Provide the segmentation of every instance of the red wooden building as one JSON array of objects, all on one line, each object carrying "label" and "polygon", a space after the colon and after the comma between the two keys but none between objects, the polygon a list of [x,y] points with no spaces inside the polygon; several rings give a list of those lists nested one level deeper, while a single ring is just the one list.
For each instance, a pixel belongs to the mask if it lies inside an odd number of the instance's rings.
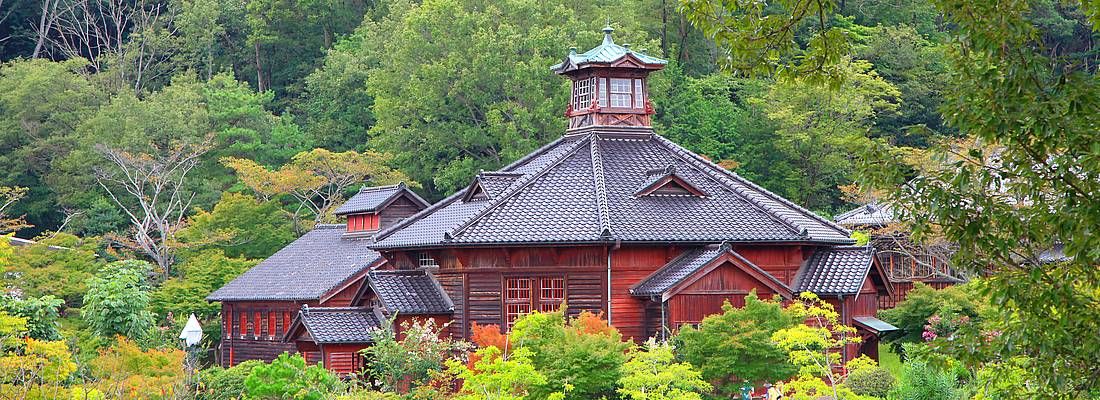
[{"label": "red wooden building", "polygon": [[899,231],[893,208],[889,205],[877,202],[871,202],[862,206],[835,216],[835,222],[849,229],[865,231],[871,235],[870,245],[876,250],[876,255],[892,288],[891,294],[879,298],[879,308],[891,308],[905,299],[908,292],[913,289],[915,282],[921,282],[940,289],[967,281],[967,277],[954,269],[950,263],[950,257],[954,250],[949,243],[929,244],[923,245],[911,242],[908,231]]},{"label": "red wooden building", "polygon": [[362,286],[370,269],[385,262],[379,254],[369,248],[371,235],[426,207],[427,203],[403,184],[391,186],[364,188],[336,211],[336,215],[347,216],[348,224],[320,225],[210,295],[207,300],[221,302],[223,329],[218,357],[220,365],[229,366],[251,359],[270,360],[285,351],[296,352],[296,346],[282,340],[302,306],[323,307],[347,307]]},{"label": "red wooden building", "polygon": [[608,27],[602,44],[584,53],[573,51],[551,70],[572,80],[571,102],[567,107],[568,129],[561,138],[497,171],[477,174],[468,187],[375,236],[373,247],[387,258],[387,268],[431,271],[454,303],[452,335],[467,338],[472,323],[501,325],[505,331],[518,316],[534,311],[555,309],[564,302],[572,314],[587,310],[601,313],[626,336],[639,340],[668,333],[719,311],[724,300],[740,305],[749,291],[790,297],[802,291],[812,291],[836,304],[845,322],[858,326],[868,339],[864,349],[850,348],[849,357],[860,351],[873,354],[878,333],[889,326],[875,319],[877,297],[891,291],[870,248],[852,246],[849,230],[796,205],[658,135],[650,126],[649,73],[662,69],[666,62],[614,43]]},{"label": "red wooden building", "polygon": [[[447,334],[468,339],[473,323],[500,325],[505,331],[522,314],[558,309],[563,303],[573,315],[585,310],[601,313],[626,336],[638,340],[670,334],[683,325],[696,323],[719,311],[724,300],[739,305],[750,291],[790,298],[803,291],[814,292],[836,305],[844,322],[857,326],[867,342],[844,350],[847,358],[863,353],[875,355],[878,334],[892,327],[874,318],[879,296],[889,295],[891,288],[871,248],[854,246],[848,230],[757,185],[658,135],[650,125],[649,74],[663,68],[666,62],[615,43],[608,27],[602,44],[582,54],[573,50],[551,70],[572,80],[571,102],[567,106],[568,128],[562,137],[497,171],[478,173],[466,188],[394,224],[387,226],[354,246],[379,252],[380,261],[357,260],[360,268],[342,278],[352,295],[341,304],[305,302],[286,336],[286,348],[297,348],[340,372],[350,372],[360,362],[343,354],[370,345],[369,330],[388,314],[450,321]],[[341,257],[356,251],[336,247],[314,258]],[[292,280],[283,279],[272,285],[290,286]],[[231,301],[224,308],[228,314],[235,310]],[[251,270],[238,280],[250,281]]]}]

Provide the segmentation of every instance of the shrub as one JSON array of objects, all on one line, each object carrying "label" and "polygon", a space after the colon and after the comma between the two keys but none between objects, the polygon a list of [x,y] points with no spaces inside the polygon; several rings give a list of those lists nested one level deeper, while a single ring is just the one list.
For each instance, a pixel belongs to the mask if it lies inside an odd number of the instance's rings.
[{"label": "shrub", "polygon": [[[740,392],[740,386],[743,381],[776,381],[786,379],[794,375],[798,368],[789,362],[787,352],[779,348],[772,339],[772,335],[778,331],[795,326],[800,321],[784,309],[778,301],[761,300],[752,292],[745,298],[745,307],[735,308],[727,302],[723,305],[723,313],[705,317],[698,328],[684,327],[675,339],[681,357],[699,369],[705,379],[711,383],[719,393],[727,397],[737,396]],[[739,340],[729,340],[734,336]]]},{"label": "shrub", "polygon": [[306,366],[304,358],[300,355],[296,354],[292,356],[285,352],[268,364],[254,366],[245,381],[246,391],[248,398],[275,399],[320,400],[338,387],[340,382],[336,375],[317,365]]},{"label": "shrub", "polygon": [[901,354],[901,344],[906,343],[914,343],[923,341],[922,335],[930,317],[937,315],[967,316],[972,319],[979,315],[979,304],[975,293],[970,289],[970,285],[958,285],[939,290],[933,288],[923,283],[917,282],[914,287],[906,296],[906,300],[900,303],[893,309],[884,310],[879,313],[880,317],[899,329],[883,336],[883,341],[890,344],[897,353]]},{"label": "shrub", "polygon": [[464,345],[445,337],[441,333],[442,327],[438,326],[430,319],[408,323],[403,326],[404,339],[398,340],[395,332],[391,327],[393,322],[391,318],[380,327],[371,332],[375,342],[371,347],[363,350],[368,359],[368,370],[380,380],[384,389],[390,391],[406,392],[412,387],[423,385],[431,379],[433,373],[444,370],[444,362],[453,352],[466,349]]},{"label": "shrub", "polygon": [[845,379],[843,384],[855,393],[860,395],[884,398],[896,387],[896,379],[890,372],[881,367],[868,368],[851,371]]},{"label": "shrub", "polygon": [[50,295],[46,295],[39,298],[20,299],[10,296],[0,296],[0,310],[6,311],[12,315],[27,318],[27,335],[32,338],[47,341],[54,341],[62,339],[58,328],[60,316],[58,311],[65,301]]},{"label": "shrub", "polygon": [[102,337],[108,338],[120,335],[131,338],[139,339],[147,335],[154,324],[153,314],[147,310],[149,295],[147,291],[146,278],[152,269],[150,264],[144,261],[126,260],[108,264],[94,277],[87,281],[88,290],[84,297],[83,315],[92,331]]},{"label": "shrub", "polygon": [[635,351],[628,362],[621,367],[622,373],[619,383],[618,393],[626,400],[693,400],[702,399],[701,394],[711,390],[711,386],[701,378],[701,373],[688,363],[675,362],[671,346],[666,343],[658,343],[652,338],[646,342],[644,351]]},{"label": "shrub", "polygon": [[265,365],[261,360],[248,360],[230,368],[224,368],[217,366],[200,371],[198,375],[199,387],[195,397],[206,400],[230,400],[243,398],[246,392],[245,380],[256,366]]},{"label": "shrub", "polygon": [[183,388],[187,377],[183,368],[184,352],[176,349],[156,349],[142,350],[137,344],[120,336],[113,346],[101,350],[98,357],[91,361],[92,372],[101,380],[98,385],[101,391],[110,398],[139,398],[144,399],[171,398]]},{"label": "shrub", "polygon": [[595,314],[585,312],[566,321],[561,310],[550,313],[533,313],[517,320],[510,338],[516,349],[524,348],[532,352],[532,360],[539,371],[547,378],[546,382],[533,388],[532,395],[538,398],[544,398],[554,393],[560,393],[566,386],[572,389],[566,392],[566,399],[590,399],[604,397],[614,398],[621,373],[620,366],[627,361],[627,352],[633,345],[623,341],[620,333]]},{"label": "shrub", "polygon": [[[478,360],[472,369],[457,360],[447,360],[448,372],[463,382],[461,390],[454,400],[486,400],[523,399],[527,397],[533,388],[547,384],[547,378],[538,371],[533,364],[531,351],[526,348],[518,348],[508,357],[503,356],[500,349],[490,345],[477,351]],[[531,396],[535,398],[561,399],[561,392],[545,396]]]},{"label": "shrub", "polygon": [[951,400],[955,398],[956,388],[954,375],[920,361],[913,361],[905,365],[897,387],[892,394],[894,398],[910,400]]}]

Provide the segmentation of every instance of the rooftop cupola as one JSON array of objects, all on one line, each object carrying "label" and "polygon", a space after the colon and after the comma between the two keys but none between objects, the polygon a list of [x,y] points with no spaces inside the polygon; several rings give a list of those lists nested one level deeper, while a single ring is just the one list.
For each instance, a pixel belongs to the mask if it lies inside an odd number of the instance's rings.
[{"label": "rooftop cupola", "polygon": [[560,63],[551,67],[553,71],[572,80],[570,102],[566,109],[566,115],[569,119],[568,133],[591,127],[605,126],[620,127],[651,127],[650,117],[654,112],[649,99],[647,79],[649,73],[664,68],[668,61],[632,50],[628,44],[620,45],[615,43],[612,37],[613,29],[608,26],[603,29],[604,39],[600,45],[583,53],[578,54],[575,48],[571,48],[566,58]]}]

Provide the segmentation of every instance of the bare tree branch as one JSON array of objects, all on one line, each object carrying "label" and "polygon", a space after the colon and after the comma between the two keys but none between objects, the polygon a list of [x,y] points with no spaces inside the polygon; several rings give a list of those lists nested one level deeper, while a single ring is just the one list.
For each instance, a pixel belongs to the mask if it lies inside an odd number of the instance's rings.
[{"label": "bare tree branch", "polygon": [[189,144],[175,144],[166,149],[155,149],[153,154],[139,153],[135,154],[100,144],[95,148],[109,163],[111,168],[100,168],[95,171],[96,182],[122,210],[130,220],[133,241],[119,241],[124,245],[147,255],[158,265],[167,277],[175,260],[175,251],[179,245],[174,235],[184,226],[184,221],[195,195],[187,189],[187,174],[200,162],[200,157],[210,149],[211,136],[199,143]]}]

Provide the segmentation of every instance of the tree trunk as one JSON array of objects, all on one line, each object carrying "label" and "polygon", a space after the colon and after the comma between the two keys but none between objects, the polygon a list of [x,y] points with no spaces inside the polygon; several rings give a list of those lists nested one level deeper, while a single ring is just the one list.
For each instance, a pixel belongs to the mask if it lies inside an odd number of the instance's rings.
[{"label": "tree trunk", "polygon": [[263,71],[261,62],[260,51],[260,46],[259,42],[254,42],[255,65],[256,69],[257,79],[257,86],[258,92],[262,92],[266,90],[266,87],[264,82]]}]

